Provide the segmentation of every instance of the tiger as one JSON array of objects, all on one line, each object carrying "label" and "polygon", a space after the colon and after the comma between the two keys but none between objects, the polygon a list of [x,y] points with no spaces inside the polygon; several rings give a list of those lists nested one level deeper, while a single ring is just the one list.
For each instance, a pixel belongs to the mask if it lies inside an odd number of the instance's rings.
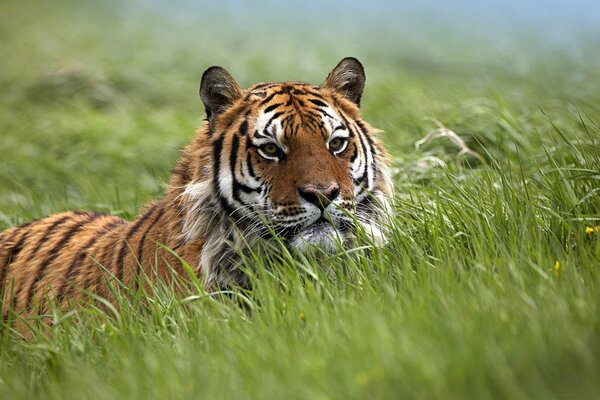
[{"label": "tiger", "polygon": [[175,276],[187,277],[186,263],[209,291],[244,284],[248,278],[240,266],[240,250],[259,240],[280,240],[294,253],[303,253],[315,248],[329,254],[354,245],[359,229],[368,234],[376,245],[385,244],[389,233],[386,223],[393,194],[389,157],[374,128],[360,118],[360,104],[366,80],[363,66],[356,58],[348,57],[339,62],[320,86],[301,82],[259,83],[243,90],[223,67],[209,67],[202,75],[199,92],[207,116],[190,143],[182,150],[162,197],[145,205],[132,222],[113,215],[78,211],[64,212],[8,229],[0,234],[0,283],[4,288],[2,313],[6,320],[9,307],[16,315],[47,311],[50,303],[64,308],[87,293],[111,299],[110,280],[129,288],[139,285],[140,274],[167,282]]}]

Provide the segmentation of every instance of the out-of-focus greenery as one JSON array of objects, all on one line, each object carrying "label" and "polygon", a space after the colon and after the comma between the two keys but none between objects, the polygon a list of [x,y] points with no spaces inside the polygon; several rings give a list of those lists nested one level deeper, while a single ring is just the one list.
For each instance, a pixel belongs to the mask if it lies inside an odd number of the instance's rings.
[{"label": "out-of-focus greenery", "polygon": [[[0,341],[0,398],[15,399],[209,398],[510,398],[598,398],[600,394],[600,232],[590,228],[600,225],[600,39],[592,34],[575,37],[570,45],[549,43],[542,33],[514,33],[503,40],[463,28],[453,36],[452,21],[437,21],[438,30],[394,25],[394,16],[351,23],[352,19],[325,15],[305,24],[298,17],[288,24],[284,14],[252,14],[253,5],[236,1],[237,13],[214,4],[142,8],[142,4],[2,1],[0,15],[0,229],[66,209],[100,210],[132,218],[144,201],[160,195],[178,155],[204,117],[196,89],[202,70],[215,63],[228,68],[244,87],[259,81],[307,80],[318,84],[341,57],[356,55],[367,68],[367,87],[363,100],[363,117],[378,128],[394,160],[397,214],[389,219],[394,231],[389,246],[374,251],[371,265],[364,254],[341,255],[330,260],[339,273],[335,281],[321,274],[311,261],[286,259],[278,262],[261,255],[247,262],[256,272],[254,292],[248,295],[246,309],[229,298],[191,297],[183,300],[166,291],[149,303],[122,296],[118,314],[87,308],[56,318],[55,326],[25,342],[3,326]],[[448,137],[436,137],[415,149],[415,142],[438,129],[437,121],[458,135],[477,156],[466,154]]]}]

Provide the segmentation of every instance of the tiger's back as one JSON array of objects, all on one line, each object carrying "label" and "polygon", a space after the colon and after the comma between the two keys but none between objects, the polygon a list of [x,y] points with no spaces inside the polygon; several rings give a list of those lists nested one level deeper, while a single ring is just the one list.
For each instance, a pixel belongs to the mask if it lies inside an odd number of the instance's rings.
[{"label": "tiger's back", "polygon": [[[112,215],[76,211],[57,214],[0,232],[0,284],[4,289],[2,310],[5,321],[10,309],[19,315],[32,315],[48,311],[51,305],[66,309],[69,303],[81,299],[85,291],[107,299],[111,300],[112,290],[118,282],[130,287],[136,285],[141,273],[151,277],[158,272],[160,279],[168,279],[172,272],[183,273],[181,263],[168,251],[159,251],[161,243],[169,243],[165,225],[158,225],[160,218],[165,214],[157,202],[150,205],[136,220],[130,222]],[[193,260],[193,252],[182,253]]]},{"label": "tiger's back", "polygon": [[[11,228],[0,234],[0,282],[4,287],[3,312],[5,316],[9,308],[19,313],[32,310],[42,303],[42,296],[46,295],[59,302],[81,294],[73,288],[85,288],[102,283],[99,265],[109,265],[111,239],[129,224],[120,218],[104,214],[80,212],[65,212],[16,227]],[[43,294],[45,288],[49,290]]]}]

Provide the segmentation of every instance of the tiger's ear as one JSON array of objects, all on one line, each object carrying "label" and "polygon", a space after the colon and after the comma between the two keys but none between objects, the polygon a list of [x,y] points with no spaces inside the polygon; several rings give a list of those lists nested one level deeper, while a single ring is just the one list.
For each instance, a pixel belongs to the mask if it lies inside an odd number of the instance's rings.
[{"label": "tiger's ear", "polygon": [[330,72],[323,86],[334,90],[341,94],[354,103],[359,107],[362,94],[364,89],[366,78],[363,66],[356,58],[348,57],[340,61],[336,67]]},{"label": "tiger's ear", "polygon": [[214,116],[219,114],[223,111],[236,100],[243,95],[240,88],[232,76],[222,67],[214,66],[209,68],[203,73],[200,85],[199,93],[206,110],[207,116],[209,120]]}]

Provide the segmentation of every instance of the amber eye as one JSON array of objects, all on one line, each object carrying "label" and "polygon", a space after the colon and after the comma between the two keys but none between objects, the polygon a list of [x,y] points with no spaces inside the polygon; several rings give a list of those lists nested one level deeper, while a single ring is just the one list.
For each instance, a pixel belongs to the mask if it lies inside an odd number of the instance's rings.
[{"label": "amber eye", "polygon": [[273,143],[268,143],[259,147],[260,154],[264,156],[263,157],[271,159],[280,157],[279,156],[281,151],[279,147]]},{"label": "amber eye", "polygon": [[333,138],[329,143],[329,149],[334,153],[338,153],[344,150],[348,141],[344,138],[338,137],[337,138]]}]

